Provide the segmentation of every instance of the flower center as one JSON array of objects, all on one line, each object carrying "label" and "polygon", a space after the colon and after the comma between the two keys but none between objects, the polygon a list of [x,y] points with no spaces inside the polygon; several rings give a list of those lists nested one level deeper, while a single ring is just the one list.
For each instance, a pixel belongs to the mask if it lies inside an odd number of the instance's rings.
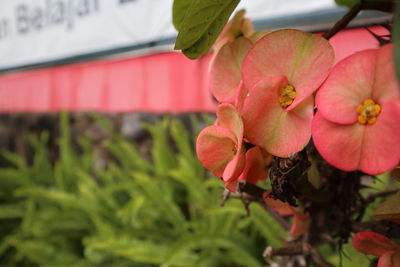
[{"label": "flower center", "polygon": [[285,109],[286,108],[290,106],[293,102],[296,96],[296,91],[294,87],[291,85],[289,84],[279,90],[278,102],[280,103],[281,107]]},{"label": "flower center", "polygon": [[377,118],[381,111],[381,107],[380,105],[375,103],[372,99],[365,99],[362,104],[358,105],[357,110],[358,118],[358,122],[361,124],[373,124],[375,123]]}]

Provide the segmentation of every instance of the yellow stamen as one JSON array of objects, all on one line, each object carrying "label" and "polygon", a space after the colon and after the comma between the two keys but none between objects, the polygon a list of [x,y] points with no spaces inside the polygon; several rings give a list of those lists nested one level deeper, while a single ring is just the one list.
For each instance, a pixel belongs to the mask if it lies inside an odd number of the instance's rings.
[{"label": "yellow stamen", "polygon": [[380,105],[375,103],[372,99],[365,99],[361,105],[357,106],[356,110],[358,115],[358,122],[361,124],[373,124],[376,122],[377,118],[381,111],[381,107]]},{"label": "yellow stamen", "polygon": [[237,146],[238,145],[234,145],[232,148],[233,153],[236,154],[238,149]]},{"label": "yellow stamen", "polygon": [[281,107],[285,109],[286,108],[291,105],[296,97],[296,91],[294,87],[291,85],[289,84],[279,90],[278,101],[280,103]]}]

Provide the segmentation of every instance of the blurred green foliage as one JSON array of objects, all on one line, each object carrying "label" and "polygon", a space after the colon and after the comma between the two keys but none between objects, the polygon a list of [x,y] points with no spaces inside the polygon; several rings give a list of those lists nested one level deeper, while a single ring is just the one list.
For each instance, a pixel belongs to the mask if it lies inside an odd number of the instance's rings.
[{"label": "blurred green foliage", "polygon": [[[101,145],[115,158],[104,167],[95,167],[96,154],[91,140],[86,137],[81,137],[79,153],[72,146],[68,116],[62,112],[60,120],[59,158],[53,163],[49,160],[47,148],[48,134],[44,133],[39,137],[31,137],[33,160],[29,163],[19,155],[4,151],[2,155],[9,161],[11,167],[0,169],[0,266],[194,266],[263,266],[262,252],[268,242],[278,247],[287,234],[256,204],[250,205],[252,215],[248,218],[240,200],[231,198],[223,207],[219,207],[222,183],[214,178],[206,178],[207,174],[196,158],[194,148],[194,138],[180,121],[166,119],[154,125],[145,125],[153,140],[151,162],[143,159],[135,146],[110,130],[109,122],[99,117],[97,121],[110,131],[111,139]],[[194,120],[194,129],[200,125]]]}]

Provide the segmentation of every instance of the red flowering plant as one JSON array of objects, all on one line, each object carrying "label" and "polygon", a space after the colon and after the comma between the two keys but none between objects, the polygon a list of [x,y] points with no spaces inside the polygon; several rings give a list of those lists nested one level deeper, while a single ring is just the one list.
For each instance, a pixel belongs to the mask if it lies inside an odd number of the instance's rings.
[{"label": "red flowering plant", "polygon": [[[397,266],[400,262],[399,246],[389,239],[371,231],[391,233],[400,238],[399,215],[398,195],[382,203],[374,215],[369,204],[374,203],[375,207],[385,197],[398,191],[396,185],[382,192],[374,192],[370,189],[376,186],[367,179],[377,182],[381,174],[388,176],[400,164],[400,88],[396,75],[393,53],[394,47],[389,36],[375,36],[382,46],[354,53],[335,65],[334,50],[329,41],[356,13],[370,5],[360,2],[334,27],[323,35],[308,33],[294,29],[255,32],[250,20],[244,17],[245,11],[239,11],[222,30],[219,20],[215,20],[215,28],[208,28],[196,37],[184,38],[186,31],[199,25],[186,20],[187,24],[179,33],[176,46],[189,56],[193,57],[193,51],[201,51],[205,44],[209,46],[216,40],[209,71],[211,93],[218,103],[216,123],[202,130],[197,138],[196,149],[200,162],[225,184],[225,189],[246,202],[258,202],[284,228],[292,235],[282,243],[286,246],[280,249],[267,247],[264,257],[270,263],[276,256],[292,256],[293,263],[299,254],[303,255],[307,263],[322,266],[334,266],[318,254],[317,247],[322,244],[329,244],[341,248],[355,232],[353,246],[361,252],[380,256],[379,266]],[[226,20],[231,11],[229,3],[235,6],[236,1],[226,1],[214,6],[217,13]],[[205,2],[194,1],[187,13],[191,14],[193,8],[206,6]],[[386,11],[389,5],[379,8]],[[221,32],[218,38],[214,31]]]}]

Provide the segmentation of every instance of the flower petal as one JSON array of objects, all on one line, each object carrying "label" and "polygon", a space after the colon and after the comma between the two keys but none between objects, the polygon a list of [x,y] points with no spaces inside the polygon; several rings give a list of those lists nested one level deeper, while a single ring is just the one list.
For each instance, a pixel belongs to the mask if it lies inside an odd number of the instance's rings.
[{"label": "flower petal", "polygon": [[352,243],[354,248],[362,253],[380,256],[388,252],[395,251],[399,249],[398,245],[388,238],[380,234],[374,232],[370,232],[366,231],[367,232],[360,232],[356,233],[353,237]]},{"label": "flower petal", "polygon": [[357,169],[359,165],[363,136],[363,125],[357,124],[343,125],[334,123],[327,120],[322,116],[319,110],[314,117],[312,124],[312,134],[314,145],[323,158],[332,165],[342,170],[348,171],[352,171]]},{"label": "flower petal", "polygon": [[221,47],[227,43],[234,41],[238,36],[242,35],[246,37],[250,36],[254,33],[254,29],[253,24],[251,20],[244,17],[246,13],[246,9],[241,9],[235,13],[234,17],[227,23],[221,32],[214,44],[214,48],[217,53]]},{"label": "flower petal", "polygon": [[249,93],[248,89],[244,87],[244,85],[242,81],[241,81],[237,91],[237,94],[235,100],[235,106],[237,110],[239,113],[240,114],[242,113],[244,102],[247,97]]},{"label": "flower petal", "polygon": [[250,90],[250,94],[245,101],[242,114],[245,129],[244,134],[247,139],[252,143],[261,147],[273,155],[281,157],[286,157],[291,153],[298,152],[307,144],[311,136],[311,123],[313,115],[313,100],[311,96],[294,109],[288,112],[282,109],[277,99],[278,94],[278,90],[288,83],[284,76],[278,76],[276,77],[265,77]]},{"label": "flower petal", "polygon": [[197,139],[196,146],[196,150],[198,158],[204,167],[212,171],[217,177],[221,177],[226,166],[233,158],[235,154],[235,148],[237,145],[237,139],[235,135],[228,129],[222,127],[216,126],[210,126],[203,129],[200,133]]},{"label": "flower petal", "polygon": [[389,102],[381,105],[382,110],[379,116],[378,116],[375,124],[363,126],[365,130],[364,131],[360,162],[358,169],[366,173],[373,175],[383,173],[392,169],[400,162],[400,145],[399,147],[400,140],[400,101],[395,102]]},{"label": "flower petal", "polygon": [[245,167],[239,179],[241,180],[245,180],[250,183],[255,184],[259,180],[265,180],[267,176],[268,172],[268,166],[272,160],[272,156],[268,153],[264,151],[259,147],[256,146],[246,151],[245,158]]},{"label": "flower petal", "polygon": [[399,84],[396,77],[394,64],[393,59],[393,44],[389,44],[380,48],[377,53],[377,56],[374,79],[374,89],[372,95],[372,99],[376,100],[380,104],[384,103],[400,98],[400,89]]},{"label": "flower petal", "polygon": [[265,192],[263,195],[263,199],[266,204],[273,209],[282,216],[287,216],[295,214],[295,212],[293,208],[287,203],[281,201],[277,199],[274,199],[270,197],[269,198],[270,192]]},{"label": "flower petal", "polygon": [[380,174],[393,168],[400,162],[400,148],[398,145],[400,141],[400,124],[398,123],[400,116],[400,109],[398,103],[393,102],[382,105],[382,112],[378,117],[376,123],[372,125],[362,125],[358,123],[346,125],[338,124],[326,120],[319,110],[314,118],[312,126],[313,143],[323,158],[335,167],[345,171],[360,170],[371,175]]},{"label": "flower petal", "polygon": [[290,232],[291,235],[295,238],[299,237],[300,236],[304,233],[308,231],[310,226],[311,221],[309,213],[301,214],[297,212],[295,212],[295,216],[293,222]]},{"label": "flower petal", "polygon": [[322,83],[328,75],[334,61],[334,52],[328,41],[319,36],[303,32],[298,30],[279,30],[268,34],[258,41],[249,52],[243,62],[242,70],[244,83],[247,88],[251,88],[260,80],[266,76],[272,76],[285,75],[290,83],[295,87],[297,95],[292,105],[288,107],[288,110],[294,109],[300,103],[311,95]]},{"label": "flower petal", "polygon": [[219,102],[232,102],[235,100],[236,92],[241,80],[241,73],[242,61],[249,50],[252,46],[252,42],[246,38],[242,37],[223,46],[213,60],[210,71],[210,89],[212,93]]},{"label": "flower petal", "polygon": [[385,253],[380,257],[378,262],[377,267],[400,267],[400,253],[398,252],[391,251]]},{"label": "flower petal", "polygon": [[241,146],[241,141],[243,137],[243,123],[242,119],[234,106],[228,103],[223,103],[218,106],[217,111],[217,118],[216,125],[226,128],[230,130],[235,134],[236,138],[238,140],[238,145]]},{"label": "flower petal", "polygon": [[225,182],[231,182],[234,180],[238,180],[239,177],[243,170],[245,166],[245,158],[244,149],[241,149],[241,150],[237,152],[232,160],[227,164],[223,173],[222,178]]}]

